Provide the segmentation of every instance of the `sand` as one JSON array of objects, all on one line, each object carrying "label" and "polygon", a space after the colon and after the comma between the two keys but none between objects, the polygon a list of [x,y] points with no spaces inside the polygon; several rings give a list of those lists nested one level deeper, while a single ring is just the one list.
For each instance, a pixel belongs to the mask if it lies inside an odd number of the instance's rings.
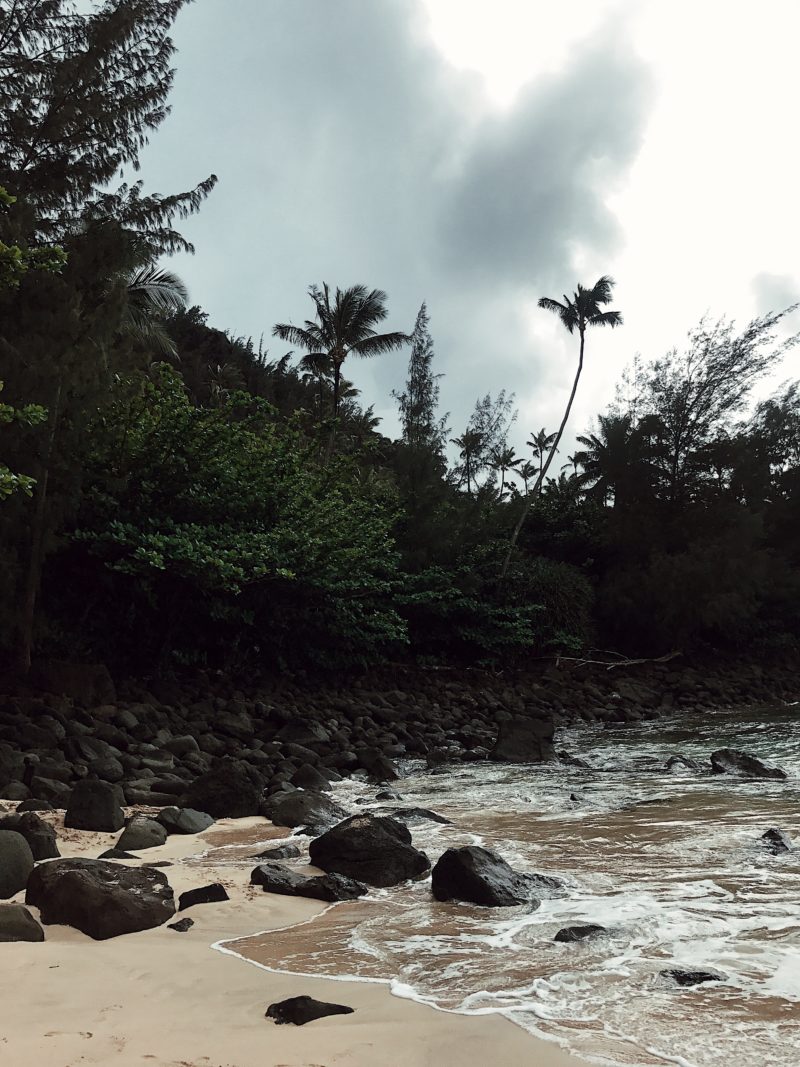
[{"label": "sand", "polygon": [[[226,855],[215,850],[201,863],[185,861],[222,842],[277,834],[264,819],[221,821],[203,836],[171,836],[164,846],[141,853],[141,859],[174,861],[165,871],[176,893],[216,880],[227,887],[231,901],[197,906],[185,913],[195,921],[191,930],[182,934],[162,927],[98,943],[69,927],[47,926],[44,944],[16,943],[0,945],[0,1062],[6,1067],[83,1067],[94,1064],[146,1067],[482,1067],[577,1067],[585,1062],[535,1038],[499,1015],[468,1016],[446,1013],[393,996],[385,985],[316,979],[273,973],[211,947],[215,943],[304,922],[326,907],[316,902],[267,894],[249,885],[249,867],[213,865]],[[321,1019],[302,1027],[277,1025],[263,1016],[269,1003],[303,994],[352,1006],[354,1014]],[[116,836],[63,830],[57,823],[62,856],[95,856],[114,843]]]}]

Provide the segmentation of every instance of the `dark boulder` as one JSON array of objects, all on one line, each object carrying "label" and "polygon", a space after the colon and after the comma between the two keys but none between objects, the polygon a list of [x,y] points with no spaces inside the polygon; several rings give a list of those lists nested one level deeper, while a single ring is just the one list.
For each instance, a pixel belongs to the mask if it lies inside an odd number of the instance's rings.
[{"label": "dark boulder", "polygon": [[320,792],[325,792],[330,791],[331,787],[330,780],[314,767],[307,763],[303,763],[291,776],[289,780],[292,785],[299,789],[310,790],[314,790]]},{"label": "dark boulder", "polygon": [[47,801],[38,799],[28,799],[17,805],[16,814],[22,814],[28,812],[53,811],[53,805]]},{"label": "dark boulder", "polygon": [[659,972],[660,976],[673,982],[682,987],[689,987],[708,982],[725,982],[728,976],[721,972],[713,971],[696,970],[691,971],[677,968],[669,968]]},{"label": "dark boulder", "polygon": [[125,934],[160,926],[175,913],[173,893],[163,873],[148,868],[126,867],[116,863],[87,859],[58,859],[38,866],[29,878],[26,893],[26,903],[39,907],[42,923],[70,925],[98,941]]},{"label": "dark boulder", "polygon": [[163,845],[167,839],[167,831],[161,823],[149,818],[138,816],[129,821],[118,841],[116,847],[123,851],[130,850],[139,851]]},{"label": "dark boulder", "polygon": [[428,809],[422,808],[399,808],[393,810],[389,813],[392,818],[399,819],[404,822],[429,821],[447,825],[453,825],[450,820]]},{"label": "dark boulder", "polygon": [[676,754],[669,757],[664,768],[671,773],[680,773],[684,772],[701,773],[703,769],[702,764],[697,760],[680,754]]},{"label": "dark boulder", "polygon": [[34,858],[29,844],[21,834],[11,830],[0,829],[0,899],[8,899],[24,889],[34,868]]},{"label": "dark boulder", "polygon": [[487,907],[511,906],[525,903],[537,907],[539,903],[537,892],[559,888],[561,883],[557,880],[538,875],[517,872],[497,854],[480,846],[466,846],[445,851],[434,867],[432,874],[432,893],[438,901],[460,901]]},{"label": "dark boulder", "polygon": [[132,853],[130,853],[122,850],[117,847],[113,847],[100,854],[97,858],[103,860],[132,860],[139,858]]},{"label": "dark boulder", "polygon": [[226,890],[220,883],[213,883],[182,893],[179,899],[178,911],[182,911],[199,904],[222,902],[230,899]]},{"label": "dark boulder", "polygon": [[55,830],[34,812],[17,813],[0,818],[0,829],[14,831],[22,835],[30,846],[34,861],[56,858],[60,857]]},{"label": "dark boulder", "polygon": [[175,834],[190,835],[199,833],[207,829],[216,821],[210,814],[190,808],[179,808],[172,805],[161,810],[156,817],[156,821],[164,827],[168,834]]},{"label": "dark boulder", "polygon": [[490,760],[517,763],[534,763],[547,761],[556,758],[553,743],[554,725],[551,719],[524,715],[515,715],[501,723],[496,744],[490,754]]},{"label": "dark boulder", "polygon": [[756,757],[744,752],[732,749],[721,749],[712,753],[710,758],[712,770],[715,774],[728,773],[753,778],[783,780],[787,778],[786,772],[779,768],[768,766]]},{"label": "dark boulder", "polygon": [[45,777],[41,775],[33,775],[30,784],[30,792],[35,796],[40,797],[52,804],[54,808],[66,808],[68,804],[72,791],[71,787],[66,783]]},{"label": "dark boulder", "polygon": [[398,780],[400,775],[394,763],[377,747],[371,746],[357,749],[356,754],[359,765],[368,772],[371,778],[380,782],[389,782]]},{"label": "dark boulder", "polygon": [[349,1014],[354,1012],[353,1008],[337,1004],[322,1002],[307,996],[299,996],[269,1005],[264,1017],[273,1019],[276,1024],[285,1024],[302,1025],[323,1017],[342,1014]]},{"label": "dark boulder", "polygon": [[300,790],[276,793],[266,799],[261,805],[260,812],[277,826],[294,827],[307,825],[314,826],[321,830],[347,818],[348,812],[326,795],[312,791]]},{"label": "dark boulder", "polygon": [[118,787],[106,782],[86,779],[76,784],[71,793],[65,815],[64,824],[67,828],[105,832],[115,832],[121,829],[124,823],[124,816],[119,801]]},{"label": "dark boulder", "polygon": [[261,860],[278,860],[299,858],[302,854],[300,849],[295,845],[286,843],[279,845],[255,855],[253,858]]},{"label": "dark boulder", "polygon": [[564,927],[557,932],[554,938],[556,942],[568,943],[582,941],[596,937],[606,932],[606,930],[603,926],[596,924],[585,924]]},{"label": "dark boulder", "polygon": [[14,903],[0,905],[0,943],[15,942],[41,942],[45,940],[44,932],[41,926],[26,907],[21,904]]},{"label": "dark boulder", "polygon": [[303,876],[278,863],[269,861],[259,865],[251,873],[251,884],[263,886],[264,891],[281,895],[304,897],[329,902],[352,900],[364,895],[369,891],[365,885],[351,878],[336,873],[310,877]]},{"label": "dark boulder", "polygon": [[430,864],[426,855],[412,846],[411,834],[405,825],[387,817],[360,814],[347,819],[311,842],[309,852],[311,863],[327,872],[343,874],[372,886],[388,887],[418,876],[429,870]]},{"label": "dark boulder", "polygon": [[186,917],[174,923],[167,924],[167,928],[181,933],[186,932],[194,925],[194,920],[188,917]]},{"label": "dark boulder", "polygon": [[771,828],[761,835],[759,840],[768,851],[774,855],[784,854],[793,850],[793,846],[791,840],[785,832],[776,828]]},{"label": "dark boulder", "polygon": [[185,796],[185,806],[207,813],[216,818],[240,818],[258,814],[264,783],[260,775],[246,762],[227,757],[218,760],[211,769],[197,779],[190,787]]}]

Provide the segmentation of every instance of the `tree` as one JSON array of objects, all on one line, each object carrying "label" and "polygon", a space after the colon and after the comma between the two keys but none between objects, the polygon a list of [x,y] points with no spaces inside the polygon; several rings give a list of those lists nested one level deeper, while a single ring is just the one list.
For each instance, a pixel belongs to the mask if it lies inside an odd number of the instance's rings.
[{"label": "tree", "polygon": [[610,302],[614,281],[609,276],[602,276],[590,290],[579,284],[571,299],[565,294],[563,303],[548,297],[541,297],[537,306],[557,314],[563,326],[571,335],[577,330],[579,337],[579,355],[577,369],[572,388],[562,420],[532,493],[526,499],[510,541],[500,577],[504,578],[513,552],[533,498],[539,492],[550,465],[556,453],[569,417],[583,368],[586,330],[592,326],[609,326],[613,328],[622,324],[622,317],[619,312],[601,310]]},{"label": "tree", "polygon": [[507,446],[496,448],[492,453],[490,457],[490,465],[492,469],[501,472],[501,481],[498,498],[502,500],[504,493],[505,477],[508,472],[515,469],[520,464],[521,460],[517,457],[513,448]]},{"label": "tree", "polygon": [[538,434],[533,434],[527,444],[532,450],[539,464],[539,478],[542,479],[542,474],[544,466],[544,460],[556,437],[556,433],[548,434],[543,427]]},{"label": "tree", "polygon": [[466,480],[467,494],[472,497],[472,486],[483,449],[483,437],[479,431],[467,428],[460,437],[451,439],[451,443],[457,447],[462,462],[458,469],[460,473],[459,484]]},{"label": "tree", "polygon": [[533,478],[537,475],[538,471],[537,467],[529,461],[524,461],[513,471],[523,480],[524,489],[526,496],[529,490],[529,484]]},{"label": "tree", "polygon": [[424,302],[420,308],[410,340],[412,345],[405,388],[401,394],[393,390],[392,396],[398,401],[405,443],[413,448],[427,447],[437,453],[441,453],[447,433],[446,425],[447,417],[437,418],[440,376],[432,373],[434,346],[430,331],[430,318]]},{"label": "tree", "polygon": [[318,360],[329,359],[333,368],[333,425],[331,437],[331,448],[335,433],[335,421],[339,413],[342,366],[350,353],[363,357],[369,357],[398,349],[411,340],[408,335],[398,332],[378,334],[374,328],[387,317],[386,293],[380,290],[369,290],[363,285],[356,285],[344,290],[337,288],[332,298],[328,283],[323,283],[322,288],[312,284],[308,291],[316,309],[316,321],[307,320],[302,327],[286,324],[275,324],[272,334],[303,350]]}]

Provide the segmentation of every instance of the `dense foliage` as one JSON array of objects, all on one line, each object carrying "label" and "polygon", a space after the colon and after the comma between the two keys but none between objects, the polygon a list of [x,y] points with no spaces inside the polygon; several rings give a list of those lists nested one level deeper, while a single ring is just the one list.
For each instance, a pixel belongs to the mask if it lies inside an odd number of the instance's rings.
[{"label": "dense foliage", "polygon": [[[213,328],[157,256],[188,247],[173,222],[198,208],[216,180],[211,176],[188,193],[160,196],[117,182],[165,115],[172,77],[170,28],[184,0],[110,0],[82,6],[63,0],[0,0],[0,374],[4,389],[0,411],[0,645],[23,671],[34,656],[98,657],[134,670],[164,670],[182,664],[333,667],[386,658],[501,666],[596,645],[644,655],[678,648],[751,649],[796,644],[800,635],[800,392],[794,383],[754,405],[751,392],[794,340],[778,341],[785,312],[759,317],[739,331],[728,321],[700,323],[682,349],[630,368],[615,404],[586,430],[559,472],[555,462],[595,326],[621,324],[607,276],[562,302],[541,298],[578,340],[572,392],[559,427],[532,430],[523,456],[508,445],[515,400],[506,390],[478,397],[466,427],[453,429],[441,412],[431,315],[423,303],[413,329],[381,332],[390,310],[386,293],[366,286],[310,285],[314,317],[301,326],[264,324],[291,349],[273,361],[250,340]],[[406,386],[395,394],[403,433],[390,441],[344,375],[354,356],[389,357],[409,345]]]}]

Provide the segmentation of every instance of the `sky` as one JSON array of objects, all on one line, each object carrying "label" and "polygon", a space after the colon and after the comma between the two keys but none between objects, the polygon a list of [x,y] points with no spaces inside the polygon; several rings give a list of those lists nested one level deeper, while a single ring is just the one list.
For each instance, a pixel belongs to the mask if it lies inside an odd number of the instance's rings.
[{"label": "sky", "polygon": [[[270,334],[274,322],[301,322],[311,315],[310,283],[365,284],[388,292],[386,329],[410,331],[421,302],[429,307],[443,411],[450,411],[453,436],[461,433],[477,396],[514,391],[520,415],[510,437],[521,453],[531,432],[556,429],[575,373],[576,342],[537,302],[609,274],[617,281],[612,306],[625,316],[621,330],[593,330],[569,434],[584,433],[612,399],[619,374],[637,353],[650,360],[681,344],[702,315],[727,315],[740,323],[800,300],[800,197],[796,108],[800,93],[800,4],[795,0],[572,0],[565,6],[534,0],[195,0],[176,22],[177,70],[170,114],[142,158],[146,187],[164,193],[184,190],[214,171],[220,182],[199,214],[180,226],[198,252],[172,261],[212,324],[240,336],[261,337],[275,359],[287,348]],[[346,371],[393,435],[398,427],[391,391],[403,387],[408,350],[347,364]],[[797,356],[790,355],[778,378],[797,377]]]}]

